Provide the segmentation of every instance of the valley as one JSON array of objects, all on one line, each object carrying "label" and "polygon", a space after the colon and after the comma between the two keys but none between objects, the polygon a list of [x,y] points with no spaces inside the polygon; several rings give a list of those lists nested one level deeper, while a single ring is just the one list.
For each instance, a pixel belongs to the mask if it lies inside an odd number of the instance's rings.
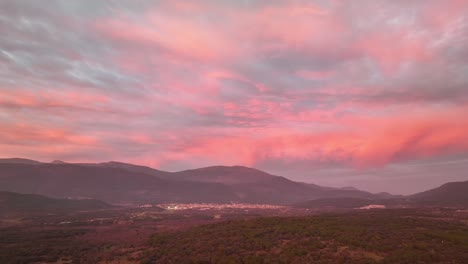
[{"label": "valley", "polygon": [[312,261],[319,263],[398,263],[403,260],[410,260],[414,263],[463,263],[468,247],[468,209],[430,208],[351,210],[313,210],[284,206],[280,207],[274,206],[196,205],[172,204],[167,209],[157,206],[150,208],[121,208],[81,212],[35,215],[0,220],[0,263],[16,263],[286,263],[302,263]]},{"label": "valley", "polygon": [[0,161],[0,263],[11,264],[44,263],[288,263],[462,263],[468,256],[468,191],[466,182],[448,183],[434,189],[408,196],[369,193],[351,187],[333,188],[297,182],[247,167],[216,166],[181,172],[165,172],[146,167],[114,162],[91,164],[71,164],[63,162],[44,163],[19,159]]}]

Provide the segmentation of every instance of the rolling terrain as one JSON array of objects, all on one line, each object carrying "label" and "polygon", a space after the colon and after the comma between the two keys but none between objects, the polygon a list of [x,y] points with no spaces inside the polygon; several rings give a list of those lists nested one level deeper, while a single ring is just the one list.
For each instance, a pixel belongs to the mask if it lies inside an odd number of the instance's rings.
[{"label": "rolling terrain", "polygon": [[44,163],[26,159],[0,159],[0,191],[37,194],[58,198],[88,198],[101,200],[108,203],[133,205],[147,203],[223,203],[236,202],[287,205],[293,205],[303,208],[319,208],[324,207],[355,208],[373,204],[379,204],[392,207],[405,206],[468,206],[468,181],[447,183],[437,188],[408,196],[400,196],[383,193],[374,194],[356,189],[352,187],[336,188],[325,187],[308,183],[296,182],[280,176],[276,176],[256,169],[239,166],[215,166],[177,172],[168,172],[154,169],[149,167],[118,162],[92,163],[68,163],[61,161],[55,161],[51,163]]},{"label": "rolling terrain", "polygon": [[62,213],[78,211],[90,211],[115,208],[114,206],[98,200],[88,199],[74,200],[76,199],[56,199],[34,194],[23,194],[8,192],[4,192],[0,191],[0,216],[15,215],[23,215],[51,213]]},{"label": "rolling terrain", "polygon": [[289,204],[313,199],[339,197],[372,198],[381,198],[381,195],[352,189],[342,189],[332,188],[292,181],[284,177],[276,176],[255,169],[239,166],[216,166],[178,172],[165,172],[147,167],[117,162],[95,163],[69,163],[58,161],[51,163],[43,163],[20,159],[10,159],[0,162],[0,190],[5,191],[39,194],[58,198],[79,197],[98,199],[109,203],[124,204],[139,204],[149,202],[165,203],[170,202],[210,202],[215,203],[238,202],[280,204]]},{"label": "rolling terrain", "polygon": [[246,211],[240,208],[201,210],[166,210],[159,208],[119,208],[107,210],[56,213],[8,221],[0,222],[0,263],[10,264],[17,263],[203,263],[455,263],[464,264],[467,257],[468,241],[468,211],[448,208],[422,208],[348,211],[341,213],[320,213],[303,210],[287,213],[281,209],[260,209]]},{"label": "rolling terrain", "polygon": [[332,197],[316,199],[300,202],[293,205],[299,208],[328,208],[353,209],[371,205],[382,205],[388,207],[457,207],[464,208],[468,206],[468,181],[463,182],[452,182],[444,184],[441,186],[433,189],[407,196],[398,196],[378,198],[378,197],[369,198],[361,197]]},{"label": "rolling terrain", "polygon": [[[467,204],[468,182],[447,183],[437,188],[409,196],[395,196],[385,193],[373,194],[350,187],[333,188],[298,182],[247,167],[216,166],[178,172],[165,172],[147,167],[117,162],[72,164],[60,161],[44,163],[21,159],[0,160],[0,263],[11,263],[460,263],[464,263],[468,253]],[[386,209],[373,209],[368,205],[383,205]],[[110,204],[123,204],[131,206],[115,206]],[[146,202],[152,205],[139,207]]]},{"label": "rolling terrain", "polygon": [[384,210],[367,212],[324,215],[308,217],[271,217],[240,221],[234,221],[197,227],[185,231],[155,234],[150,241],[151,247],[143,259],[143,263],[460,263],[464,263],[468,257],[468,226],[456,220],[442,221],[429,214],[422,218],[424,214],[411,210]]}]

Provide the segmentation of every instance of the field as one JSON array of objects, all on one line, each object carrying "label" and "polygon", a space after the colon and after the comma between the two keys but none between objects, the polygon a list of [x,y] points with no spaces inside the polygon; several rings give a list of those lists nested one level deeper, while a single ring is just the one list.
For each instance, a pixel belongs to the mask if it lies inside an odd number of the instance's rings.
[{"label": "field", "polygon": [[52,215],[38,215],[1,221],[0,238],[0,263],[213,263],[424,263],[464,263],[468,257],[468,214],[465,210],[428,208],[420,209],[355,210],[328,213],[288,208],[215,208],[172,210],[165,210],[158,208],[135,208]]}]

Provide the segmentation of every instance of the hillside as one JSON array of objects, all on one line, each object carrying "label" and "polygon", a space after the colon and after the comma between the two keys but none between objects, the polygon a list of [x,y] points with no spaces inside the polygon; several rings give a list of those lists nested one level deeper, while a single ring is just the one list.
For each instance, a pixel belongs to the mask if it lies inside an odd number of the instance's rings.
[{"label": "hillside", "polygon": [[356,208],[372,204],[379,204],[392,207],[407,206],[417,207],[428,206],[447,206],[464,207],[468,206],[468,181],[463,182],[451,182],[430,190],[407,196],[401,196],[391,195],[387,193],[380,193],[376,194],[372,197],[360,197],[349,195],[345,198],[337,197],[328,197],[295,203],[294,206],[302,208],[321,208],[325,207],[342,208]]},{"label": "hillside", "polygon": [[213,166],[209,167],[189,170],[173,173],[172,178],[178,180],[202,182],[221,183],[232,188],[237,195],[242,199],[250,202],[287,204],[299,201],[329,197],[346,197],[377,198],[381,196],[358,190],[339,189],[292,181],[284,177],[272,175],[268,173],[252,168],[240,166]]},{"label": "hillside", "polygon": [[140,173],[154,176],[159,178],[171,180],[173,173],[154,169],[150,167],[120,162],[114,161],[109,161],[111,162],[95,163],[76,163],[76,165],[88,166],[93,167],[110,168],[121,169],[136,173]]},{"label": "hillside", "polygon": [[8,192],[0,192],[0,215],[17,214],[44,213],[73,212],[71,211],[86,211],[106,209],[112,208],[113,206],[99,200],[87,199],[78,200],[68,199],[56,199],[40,195],[30,194],[23,194]]},{"label": "hillside", "polygon": [[358,208],[376,203],[371,199],[343,197],[345,198],[324,198],[302,202],[294,204],[295,207],[304,208],[325,208],[329,207],[345,209],[351,209]]},{"label": "hillside", "polygon": [[178,180],[185,180],[203,182],[215,182],[222,183],[228,185],[232,185],[250,183],[262,182],[268,180],[277,179],[283,177],[274,176],[262,171],[256,169],[240,166],[213,166],[209,167],[201,168],[197,169],[187,170],[175,173],[173,177]]},{"label": "hillside", "polygon": [[228,202],[237,198],[228,186],[212,183],[190,183],[164,180],[147,174],[133,172],[123,169],[92,166],[84,166],[73,164],[42,164],[38,165],[16,164],[0,164],[0,190],[14,192],[40,194],[57,198],[78,197],[83,197],[97,199],[110,203],[133,203],[137,204],[151,202],[209,202],[213,201]]},{"label": "hillside", "polygon": [[427,204],[459,206],[468,206],[468,181],[463,182],[453,182],[447,183],[437,188],[426,191],[412,195],[407,198],[418,203]]}]

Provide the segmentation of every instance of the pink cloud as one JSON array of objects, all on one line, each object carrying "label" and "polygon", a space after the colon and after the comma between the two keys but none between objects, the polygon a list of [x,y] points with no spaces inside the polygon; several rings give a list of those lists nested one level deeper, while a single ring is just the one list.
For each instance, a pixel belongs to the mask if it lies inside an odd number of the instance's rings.
[{"label": "pink cloud", "polygon": [[399,31],[395,32],[377,32],[374,34],[366,36],[360,41],[356,43],[356,49],[365,54],[377,60],[383,68],[386,73],[394,73],[402,64],[410,62],[416,62],[421,63],[431,61],[433,53],[429,45],[429,40],[415,35],[411,32]]},{"label": "pink cloud", "polygon": [[189,159],[193,157],[203,158],[217,164],[244,164],[252,166],[268,159],[332,161],[351,164],[358,167],[376,167],[401,160],[410,160],[430,157],[436,155],[444,155],[464,152],[468,150],[468,137],[465,132],[468,128],[468,123],[460,119],[466,109],[462,108],[441,112],[403,113],[383,119],[375,118],[364,120],[351,119],[343,124],[348,124],[340,130],[330,131],[305,132],[286,127],[260,128],[251,128],[242,135],[228,135],[197,138],[193,138],[190,143],[176,153],[166,156],[170,159]]},{"label": "pink cloud", "polygon": [[303,70],[299,70],[297,73],[297,75],[303,78],[313,80],[317,80],[326,79],[330,77],[334,74],[333,71],[326,71],[328,70],[322,71],[317,71]]},{"label": "pink cloud", "polygon": [[65,144],[68,145],[93,145],[97,143],[97,138],[92,136],[78,134],[68,129],[47,127],[36,125],[16,123],[3,123],[0,134],[3,144],[10,145],[29,145],[34,146],[41,145],[45,147],[53,147],[54,144],[59,145]]},{"label": "pink cloud", "polygon": [[96,105],[109,103],[109,98],[103,95],[83,92],[84,91],[65,91],[57,90],[50,92],[35,90],[29,90],[18,88],[7,89],[0,90],[0,105],[17,107],[38,108],[51,108],[60,107],[85,108],[89,107],[91,108]]},{"label": "pink cloud", "polygon": [[223,33],[210,26],[206,26],[201,23],[191,21],[153,11],[149,12],[145,15],[145,23],[139,23],[126,17],[121,17],[117,19],[111,18],[99,21],[94,25],[98,32],[115,40],[148,47],[154,47],[164,52],[171,53],[179,57],[188,59],[209,60],[215,60],[227,56],[232,56],[235,50],[231,49],[234,46],[225,38]]}]

